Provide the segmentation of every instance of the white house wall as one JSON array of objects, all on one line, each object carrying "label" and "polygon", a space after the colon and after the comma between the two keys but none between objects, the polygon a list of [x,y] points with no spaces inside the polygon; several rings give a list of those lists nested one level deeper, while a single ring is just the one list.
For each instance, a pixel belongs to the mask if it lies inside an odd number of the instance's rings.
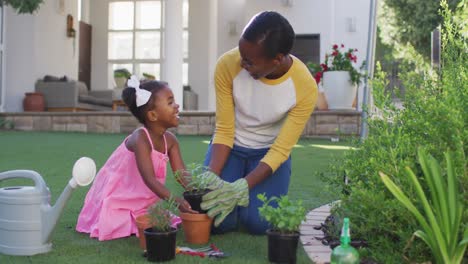
[{"label": "white house wall", "polygon": [[[73,44],[74,39],[66,37],[66,18],[67,14],[71,14],[76,18],[77,12],[77,2],[74,0],[66,0],[63,12],[59,11],[56,1],[44,1],[39,10],[33,15],[18,15],[8,6],[5,11],[5,88],[5,111],[10,112],[18,112],[22,111],[22,102],[25,93],[34,91],[34,85],[37,79],[43,78],[46,74],[57,76],[66,76],[77,80],[78,66],[78,43]],[[74,27],[76,30],[78,24],[75,18],[74,22]]]},{"label": "white house wall", "polygon": [[[366,51],[370,0],[288,0],[292,5],[285,5],[286,0],[190,0],[189,65],[189,85],[199,94],[199,110],[214,110],[213,72],[217,58],[223,53],[236,46],[242,30],[253,15],[264,10],[275,10],[284,15],[291,23],[297,34],[320,34],[320,54],[322,62],[326,52],[330,52],[331,44],[343,44],[347,47],[358,48],[358,63],[365,59]],[[5,111],[22,111],[22,102],[25,92],[33,91],[35,81],[47,74],[59,76],[67,75],[75,80],[78,75],[78,42],[73,46],[74,39],[66,38],[66,15],[70,13],[74,16],[74,27],[78,34],[77,0],[65,0],[65,12],[57,11],[57,1],[46,0],[41,6],[40,10],[33,15],[16,15],[10,8],[6,7],[5,22]],[[112,75],[107,64],[107,44],[108,0],[81,0],[84,7],[84,19],[92,25],[91,87],[94,91],[112,88]],[[350,33],[348,21],[355,21],[355,31]]]},{"label": "white house wall", "polygon": [[108,0],[90,1],[90,23],[92,27],[91,57],[91,90],[99,90],[112,89],[113,87],[110,71],[107,61],[108,51],[108,12]]}]

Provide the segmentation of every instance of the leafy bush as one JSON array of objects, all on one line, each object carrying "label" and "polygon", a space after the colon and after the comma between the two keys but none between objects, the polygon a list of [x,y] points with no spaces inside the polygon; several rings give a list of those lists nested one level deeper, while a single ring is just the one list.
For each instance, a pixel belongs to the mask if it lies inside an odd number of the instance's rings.
[{"label": "leafy bush", "polygon": [[167,200],[162,200],[158,201],[147,209],[148,214],[150,219],[150,223],[154,231],[165,232],[170,231],[171,229],[172,217],[172,213],[176,213],[178,209],[178,204],[172,196]]},{"label": "leafy bush", "polygon": [[37,10],[38,10],[40,6],[44,1],[42,0],[2,0],[1,3],[3,5],[9,5],[18,12],[18,14],[30,13],[31,14]]},{"label": "leafy bush", "polygon": [[[364,142],[355,142],[356,148],[346,153],[344,159],[331,168],[336,174],[326,179],[333,190],[342,189],[348,194],[342,195],[340,206],[332,210],[339,216],[348,216],[354,224],[353,229],[355,236],[368,241],[370,250],[366,254],[382,263],[401,263],[405,259],[411,261],[428,261],[431,257],[429,250],[419,239],[411,242],[412,233],[421,227],[412,214],[397,201],[385,187],[378,175],[379,170],[393,175],[395,183],[405,191],[411,202],[419,200],[411,181],[407,176],[403,168],[407,166],[413,170],[416,175],[423,175],[416,158],[417,148],[423,145],[438,160],[443,160],[443,153],[439,150],[449,150],[454,153],[454,170],[460,185],[460,195],[464,201],[468,200],[468,178],[464,170],[467,165],[466,160],[468,133],[467,123],[468,119],[468,54],[466,50],[466,40],[458,32],[460,27],[452,22],[450,12],[445,9],[444,14],[446,22],[442,28],[443,42],[443,65],[440,72],[417,73],[407,68],[400,77],[406,90],[406,95],[403,99],[403,109],[393,106],[389,95],[385,93],[385,88],[388,83],[384,74],[378,70],[372,84],[376,110],[368,115],[372,118],[368,120],[369,136]],[[468,214],[464,212],[461,230],[465,229],[468,222]],[[349,179],[347,186],[343,181],[343,173]]]},{"label": "leafy bush", "polygon": [[[258,194],[257,198],[263,202],[263,205],[258,209],[261,217],[263,218],[272,225],[273,229],[278,231],[282,233],[293,233],[299,231],[300,225],[305,218],[306,213],[306,209],[302,206],[302,200],[292,201],[287,195],[279,197],[270,197],[269,199],[263,194]],[[272,201],[277,203],[277,207],[271,205]]]},{"label": "leafy bush", "polygon": [[9,120],[3,117],[0,117],[0,129],[14,129],[15,124],[14,123],[12,120]]}]

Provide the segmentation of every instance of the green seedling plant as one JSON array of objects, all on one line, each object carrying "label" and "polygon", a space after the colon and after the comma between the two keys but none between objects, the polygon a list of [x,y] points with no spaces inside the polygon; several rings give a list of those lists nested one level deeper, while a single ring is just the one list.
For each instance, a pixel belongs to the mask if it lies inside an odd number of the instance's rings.
[{"label": "green seedling plant", "polygon": [[204,175],[204,173],[208,172],[209,170],[207,167],[196,163],[192,163],[188,165],[186,170],[181,171],[177,171],[174,176],[177,182],[190,194],[197,194],[202,193],[209,189],[210,183]]},{"label": "green seedling plant", "polygon": [[[381,172],[379,173],[383,182],[388,189],[416,218],[422,229],[415,231],[413,235],[420,238],[427,244],[431,251],[436,263],[450,263],[457,264],[462,262],[468,242],[468,230],[466,227],[460,240],[459,238],[464,210],[464,203],[460,193],[454,167],[453,157],[450,152],[445,153],[445,157],[447,166],[446,173],[446,181],[444,178],[444,174],[437,160],[420,148],[418,154],[419,161],[424,175],[424,182],[428,185],[423,187],[413,171],[408,167],[405,168],[407,176],[411,179],[412,184],[417,194],[419,204],[415,205],[411,201],[395,183],[385,174]],[[417,209],[422,207],[422,211]]]},{"label": "green seedling plant", "polygon": [[[274,196],[269,198],[267,198],[265,194],[258,194],[257,198],[264,203],[258,210],[261,217],[263,218],[272,225],[273,230],[286,234],[299,232],[299,228],[301,224],[305,219],[306,214],[306,210],[303,204],[302,200],[292,200],[286,195],[279,197],[279,198]],[[274,207],[271,203],[276,202],[278,206]]]},{"label": "green seedling plant", "polygon": [[162,200],[158,201],[147,209],[147,211],[153,231],[162,232],[166,232],[171,231],[172,215],[177,213],[179,205],[173,197],[166,200]]}]

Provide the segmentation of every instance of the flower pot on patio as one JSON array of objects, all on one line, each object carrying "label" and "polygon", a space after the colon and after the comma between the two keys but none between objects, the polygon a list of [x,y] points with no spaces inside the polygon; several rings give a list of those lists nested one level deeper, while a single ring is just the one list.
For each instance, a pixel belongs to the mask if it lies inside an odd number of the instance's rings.
[{"label": "flower pot on patio", "polygon": [[25,97],[23,101],[23,107],[24,111],[31,112],[45,111],[45,102],[43,94],[38,92],[27,92],[29,93],[25,93]]},{"label": "flower pot on patio", "polygon": [[210,237],[211,227],[213,219],[206,214],[196,214],[184,213],[180,212],[180,217],[182,220],[182,227],[184,231],[185,241],[191,244],[204,244],[208,243]]},{"label": "flower pot on patio", "polygon": [[355,98],[357,90],[357,86],[352,84],[350,77],[349,71],[326,71],[323,76],[323,85],[324,91],[328,104],[328,108],[331,110],[347,110],[354,109],[352,106]]}]

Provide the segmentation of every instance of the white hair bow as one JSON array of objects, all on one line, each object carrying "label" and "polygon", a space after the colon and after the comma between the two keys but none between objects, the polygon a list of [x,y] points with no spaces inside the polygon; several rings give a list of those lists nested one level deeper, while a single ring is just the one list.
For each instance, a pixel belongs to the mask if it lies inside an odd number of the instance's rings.
[{"label": "white hair bow", "polygon": [[130,79],[128,80],[127,85],[129,87],[135,88],[136,92],[136,103],[137,107],[144,105],[148,102],[152,94],[152,93],[144,89],[140,89],[140,83],[138,79],[135,75],[132,75]]}]

